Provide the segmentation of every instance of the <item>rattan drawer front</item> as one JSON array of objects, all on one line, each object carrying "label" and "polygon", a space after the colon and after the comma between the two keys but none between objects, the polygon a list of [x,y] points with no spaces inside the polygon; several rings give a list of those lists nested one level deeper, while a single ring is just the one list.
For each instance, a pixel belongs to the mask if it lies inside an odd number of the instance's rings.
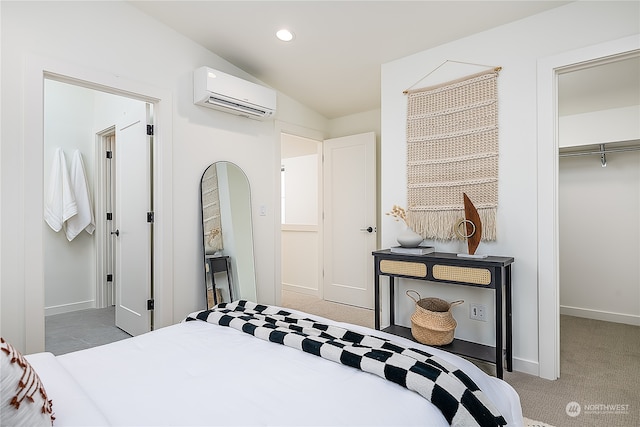
[{"label": "rattan drawer front", "polygon": [[395,274],[407,276],[418,277],[427,277],[427,266],[422,263],[409,262],[405,261],[385,260],[380,260],[380,269],[381,273],[391,274]]},{"label": "rattan drawer front", "polygon": [[491,282],[491,273],[488,269],[466,267],[462,267],[437,264],[433,266],[433,275],[434,279],[484,285],[489,285]]}]

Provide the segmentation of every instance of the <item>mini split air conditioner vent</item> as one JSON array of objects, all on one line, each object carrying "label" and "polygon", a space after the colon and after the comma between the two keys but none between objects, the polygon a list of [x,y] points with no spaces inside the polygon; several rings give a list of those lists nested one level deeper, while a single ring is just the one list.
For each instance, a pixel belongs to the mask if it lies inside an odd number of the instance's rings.
[{"label": "mini split air conditioner vent", "polygon": [[241,113],[244,112],[251,115],[262,117],[266,116],[270,113],[264,109],[254,108],[250,106],[241,104],[240,103],[226,100],[212,96],[210,96],[206,102],[211,105],[225,109],[237,110]]},{"label": "mini split air conditioner vent", "polygon": [[194,103],[203,106],[250,118],[262,120],[270,118],[275,114],[276,106],[276,94],[274,90],[207,67],[201,67],[194,71]]}]

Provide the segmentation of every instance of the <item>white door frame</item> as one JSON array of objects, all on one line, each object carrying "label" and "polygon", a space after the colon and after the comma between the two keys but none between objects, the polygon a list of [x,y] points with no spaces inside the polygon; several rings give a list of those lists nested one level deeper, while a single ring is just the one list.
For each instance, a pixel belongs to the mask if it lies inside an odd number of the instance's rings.
[{"label": "white door frame", "polygon": [[557,86],[558,75],[569,70],[587,67],[592,63],[622,55],[640,49],[640,38],[636,35],[567,52],[540,60],[537,67],[538,106],[538,163],[537,167],[538,195],[538,324],[539,377],[556,380],[560,374],[559,279],[558,208],[558,145]]},{"label": "white door frame", "polygon": [[153,104],[155,118],[154,185],[155,216],[154,227],[157,238],[154,239],[155,315],[156,328],[173,324],[172,188],[172,95],[170,90],[151,86],[116,75],[50,58],[30,55],[26,57],[24,80],[24,130],[23,157],[25,161],[23,171],[24,195],[24,238],[25,262],[23,267],[25,284],[25,352],[31,353],[44,351],[45,338],[44,321],[44,277],[43,212],[44,188],[43,181],[44,137],[44,80],[47,78],[140,100]]},{"label": "white door frame", "polygon": [[111,135],[115,135],[115,126],[112,126],[96,133],[96,159],[95,163],[96,177],[96,185],[94,193],[94,211],[96,219],[95,241],[96,253],[96,287],[95,300],[96,308],[106,308],[110,303],[115,302],[114,292],[110,292],[106,283],[107,267],[106,256],[113,257],[113,251],[109,254],[107,247],[107,242],[108,236],[106,228],[107,221],[105,215],[107,211],[105,199],[108,195],[105,189],[108,181],[113,180],[112,175],[109,180],[106,176],[107,167],[106,150],[107,140]]}]

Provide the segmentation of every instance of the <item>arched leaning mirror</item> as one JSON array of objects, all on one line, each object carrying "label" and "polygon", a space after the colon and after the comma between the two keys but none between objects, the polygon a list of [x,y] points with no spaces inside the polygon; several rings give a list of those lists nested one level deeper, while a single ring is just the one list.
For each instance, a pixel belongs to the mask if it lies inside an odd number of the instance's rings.
[{"label": "arched leaning mirror", "polygon": [[224,161],[211,164],[203,173],[200,184],[201,196],[202,227],[206,299],[208,309],[221,302],[228,302],[241,299],[256,301],[256,289],[250,192],[249,182],[246,175],[237,165]]}]

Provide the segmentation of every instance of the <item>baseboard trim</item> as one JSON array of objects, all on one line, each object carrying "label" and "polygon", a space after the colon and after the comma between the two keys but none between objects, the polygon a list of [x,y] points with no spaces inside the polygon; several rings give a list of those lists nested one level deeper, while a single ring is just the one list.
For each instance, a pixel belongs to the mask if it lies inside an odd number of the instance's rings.
[{"label": "baseboard trim", "polygon": [[604,321],[640,326],[640,315],[634,315],[618,313],[575,307],[560,305],[560,315],[566,315]]},{"label": "baseboard trim", "polygon": [[301,293],[302,294],[314,296],[320,298],[320,293],[319,289],[315,289],[313,288],[300,286],[287,283],[282,283],[282,290],[293,292]]},{"label": "baseboard trim", "polygon": [[513,370],[535,376],[539,376],[539,362],[515,357],[513,359]]},{"label": "baseboard trim", "polygon": [[55,306],[45,307],[45,316],[67,313],[86,309],[95,308],[95,302],[93,299],[88,301],[84,301],[66,304],[60,305]]}]

